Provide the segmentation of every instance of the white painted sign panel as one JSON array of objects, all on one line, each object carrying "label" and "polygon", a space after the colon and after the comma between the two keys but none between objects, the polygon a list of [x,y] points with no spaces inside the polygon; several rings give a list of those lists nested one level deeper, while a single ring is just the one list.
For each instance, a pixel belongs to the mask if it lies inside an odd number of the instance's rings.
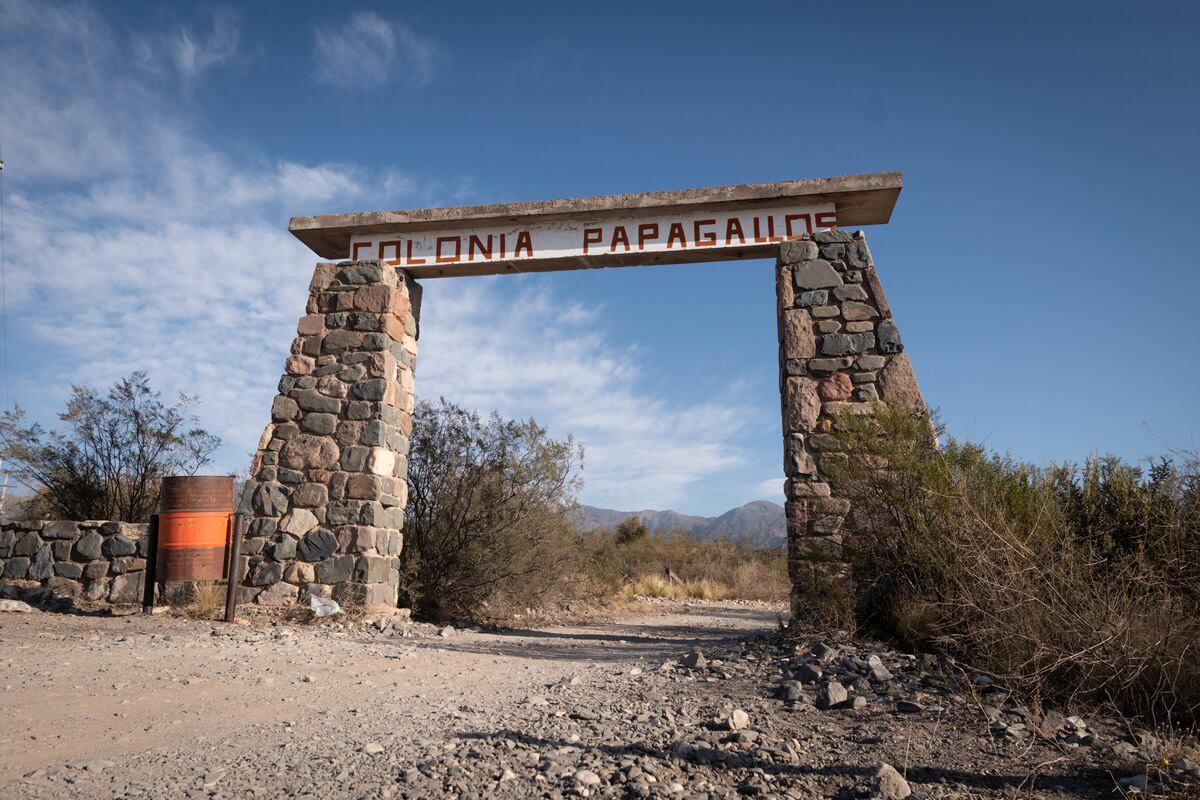
[{"label": "white painted sign panel", "polygon": [[630,210],[616,214],[541,218],[531,217],[507,224],[485,221],[480,227],[450,226],[414,230],[412,225],[351,235],[348,259],[381,259],[418,277],[489,274],[601,266],[666,263],[770,256],[776,253],[780,242],[837,226],[834,202],[781,201],[731,209],[696,206],[666,211],[660,209]]}]

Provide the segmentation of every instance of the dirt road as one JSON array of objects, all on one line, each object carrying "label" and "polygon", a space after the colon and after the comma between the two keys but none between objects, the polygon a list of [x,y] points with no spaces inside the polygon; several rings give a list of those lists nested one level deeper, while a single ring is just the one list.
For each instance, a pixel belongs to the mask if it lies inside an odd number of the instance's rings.
[{"label": "dirt road", "polygon": [[[508,796],[733,797],[739,793],[799,797],[851,797],[870,781],[875,762],[886,761],[907,772],[916,797],[1017,796],[1037,785],[1039,796],[1090,797],[1111,791],[1112,779],[1071,760],[1037,772],[1030,766],[1059,754],[1023,740],[1007,746],[960,712],[934,705],[926,713],[899,715],[893,704],[903,684],[879,684],[869,698],[840,710],[817,710],[807,686],[780,701],[781,655],[761,637],[775,630],[778,610],[763,605],[675,604],[603,624],[539,630],[440,633],[430,628],[377,630],[373,625],[227,625],[160,616],[105,617],[42,613],[0,615],[1,714],[0,719],[0,784],[5,798],[475,797]],[[748,712],[745,727],[727,722],[734,708]],[[680,663],[695,649],[708,656],[700,665]],[[899,676],[910,664],[894,654],[887,656]]]}]

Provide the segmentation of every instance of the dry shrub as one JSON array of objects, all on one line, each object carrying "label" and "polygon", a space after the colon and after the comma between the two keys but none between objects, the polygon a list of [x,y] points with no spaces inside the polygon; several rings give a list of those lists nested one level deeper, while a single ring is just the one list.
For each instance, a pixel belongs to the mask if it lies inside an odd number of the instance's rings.
[{"label": "dry shrub", "polygon": [[487,419],[442,400],[438,403],[420,402],[415,409],[408,474],[409,486],[402,565],[401,602],[423,618],[438,621],[467,618],[501,621],[526,608],[551,603],[570,592],[578,552],[569,514],[579,482],[576,473],[582,455],[571,438],[558,442],[533,421],[504,420],[494,413]]},{"label": "dry shrub", "polygon": [[735,543],[727,539],[697,541],[684,531],[662,531],[651,534],[619,538],[604,530],[595,530],[580,537],[583,567],[587,582],[597,594],[619,594],[682,599],[743,599],[785,602],[789,593],[786,559],[781,549],[757,550],[745,543]]},{"label": "dry shrub", "polygon": [[870,629],[919,645],[938,647],[1032,695],[1058,700],[1104,701],[1154,722],[1195,722],[1200,714],[1200,484],[1194,459],[1177,468],[1162,461],[1147,474],[1114,458],[1092,459],[1083,465],[1040,469],[988,452],[978,445],[950,440],[940,449],[933,447],[929,420],[882,407],[874,418],[840,419],[836,429],[849,456],[831,471],[837,490],[851,499],[855,510],[848,524],[848,543],[856,590],[858,620]]}]

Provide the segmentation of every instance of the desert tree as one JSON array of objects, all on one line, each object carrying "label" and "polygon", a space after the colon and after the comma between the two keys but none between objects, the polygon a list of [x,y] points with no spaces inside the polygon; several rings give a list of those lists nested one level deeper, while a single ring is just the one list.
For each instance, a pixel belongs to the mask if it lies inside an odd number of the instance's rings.
[{"label": "desert tree", "polygon": [[213,452],[220,446],[220,439],[199,427],[197,419],[191,412],[197,398],[182,395],[170,406],[161,401],[161,393],[152,389],[145,373],[139,370],[117,381],[106,393],[73,384],[65,411],[57,415],[64,427],[48,431],[38,424],[27,424],[25,413],[19,406],[0,414],[0,454],[12,469],[15,479],[35,494],[29,506],[43,516],[70,519],[147,520],[157,506],[161,479],[173,475],[190,475],[209,462]]}]

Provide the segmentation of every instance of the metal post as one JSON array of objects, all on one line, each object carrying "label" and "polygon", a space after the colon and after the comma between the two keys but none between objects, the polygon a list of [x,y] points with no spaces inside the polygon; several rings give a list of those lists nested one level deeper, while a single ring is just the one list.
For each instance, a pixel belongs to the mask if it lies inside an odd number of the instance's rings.
[{"label": "metal post", "polygon": [[225,622],[234,623],[238,589],[240,581],[240,554],[245,516],[241,514],[235,514],[232,518],[232,526],[227,575],[227,593],[225,615]]},{"label": "metal post", "polygon": [[155,584],[157,580],[158,540],[158,532],[159,518],[156,514],[151,516],[148,534],[149,540],[146,569],[144,575],[143,614],[149,615],[153,613]]}]

